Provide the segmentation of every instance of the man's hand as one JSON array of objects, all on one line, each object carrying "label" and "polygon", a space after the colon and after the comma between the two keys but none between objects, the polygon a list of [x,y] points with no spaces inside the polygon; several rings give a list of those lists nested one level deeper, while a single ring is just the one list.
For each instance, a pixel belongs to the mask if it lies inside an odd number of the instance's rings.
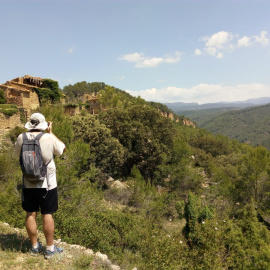
[{"label": "man's hand", "polygon": [[48,133],[52,133],[52,122],[50,121],[46,122],[48,123],[48,126],[46,130]]}]

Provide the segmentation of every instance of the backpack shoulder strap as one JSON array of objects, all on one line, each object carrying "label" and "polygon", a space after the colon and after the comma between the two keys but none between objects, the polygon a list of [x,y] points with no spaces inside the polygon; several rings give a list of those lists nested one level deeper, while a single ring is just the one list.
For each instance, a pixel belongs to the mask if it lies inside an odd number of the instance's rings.
[{"label": "backpack shoulder strap", "polygon": [[45,134],[44,132],[40,132],[36,137],[35,139],[39,141],[41,137]]},{"label": "backpack shoulder strap", "polygon": [[28,140],[28,138],[26,134],[27,133],[24,133],[22,134],[23,142],[26,140]]}]

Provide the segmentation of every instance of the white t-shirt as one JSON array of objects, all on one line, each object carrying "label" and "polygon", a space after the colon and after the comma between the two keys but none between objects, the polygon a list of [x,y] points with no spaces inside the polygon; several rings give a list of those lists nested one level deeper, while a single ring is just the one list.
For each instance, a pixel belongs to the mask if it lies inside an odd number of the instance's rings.
[{"label": "white t-shirt", "polygon": [[[38,181],[34,183],[27,180],[27,178],[24,178],[24,184],[25,188],[46,188],[48,187],[47,182],[49,183],[49,190],[53,189],[53,188],[57,187],[56,174],[56,168],[55,163],[53,158],[55,154],[56,155],[58,156],[62,155],[65,148],[65,144],[60,141],[54,136],[52,134],[46,133],[40,138],[40,144],[42,155],[43,161],[46,165],[48,163],[47,169],[48,181],[47,180],[47,176],[46,176],[44,181]],[[15,152],[19,157],[20,155],[21,149],[23,141],[23,137],[21,133],[17,139],[17,140],[15,144]],[[34,133],[26,132],[28,139],[33,139],[40,133]]]}]

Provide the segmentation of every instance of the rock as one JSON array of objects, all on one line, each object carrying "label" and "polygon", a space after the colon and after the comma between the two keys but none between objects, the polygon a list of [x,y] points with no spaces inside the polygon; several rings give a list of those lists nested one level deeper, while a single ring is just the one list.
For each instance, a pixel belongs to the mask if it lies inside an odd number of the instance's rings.
[{"label": "rock", "polygon": [[110,176],[107,180],[106,182],[113,182],[115,180]]},{"label": "rock", "polygon": [[123,183],[118,180],[114,181],[111,185],[111,188],[114,189],[120,189],[121,190],[126,188],[126,187]]},{"label": "rock", "polygon": [[54,240],[55,245],[56,244],[59,244],[61,241],[61,239],[56,239],[58,240]]},{"label": "rock", "polygon": [[115,265],[112,265],[111,268],[113,270],[120,270],[120,267]]},{"label": "rock", "polygon": [[75,248],[82,250],[85,250],[86,248],[82,246],[78,245],[70,245],[70,247]]},{"label": "rock", "polygon": [[108,256],[105,254],[99,253],[101,252],[96,252],[95,255],[103,261],[108,261]]},{"label": "rock", "polygon": [[85,251],[84,249],[84,254],[89,255],[93,255],[94,253],[92,249],[86,249]]}]

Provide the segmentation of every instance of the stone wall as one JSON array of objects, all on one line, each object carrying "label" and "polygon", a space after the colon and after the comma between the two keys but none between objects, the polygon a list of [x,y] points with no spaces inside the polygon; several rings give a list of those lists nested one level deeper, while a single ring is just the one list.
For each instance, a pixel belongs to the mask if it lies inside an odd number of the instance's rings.
[{"label": "stone wall", "polygon": [[11,116],[6,115],[2,113],[0,113],[0,129],[2,132],[3,133],[5,131],[9,131],[11,129],[16,128],[14,127],[19,126],[23,127],[23,125],[20,120],[20,113],[15,114]]},{"label": "stone wall", "polygon": [[10,81],[8,81],[4,84],[0,85],[0,89],[3,89],[7,100],[7,103],[11,104],[15,104],[20,107],[24,108],[28,115],[32,111],[30,110],[34,110],[40,106],[38,96],[35,90],[33,89],[36,87],[40,87],[42,83],[42,79],[25,75],[26,76],[20,78],[16,78]]},{"label": "stone wall", "polygon": [[36,94],[35,90],[31,89],[30,92],[22,92],[23,100],[23,107],[29,111],[30,113],[30,110],[33,110],[39,107],[39,101],[37,93]]},{"label": "stone wall", "polygon": [[66,105],[64,113],[67,115],[72,116],[78,115],[80,113],[80,109],[77,105],[77,107],[69,106],[71,107],[67,106]]},{"label": "stone wall", "polygon": [[20,107],[24,106],[23,105],[23,98],[21,94],[21,91],[16,89],[12,89],[8,88],[6,91],[6,95],[7,103],[11,104],[15,104]]}]

